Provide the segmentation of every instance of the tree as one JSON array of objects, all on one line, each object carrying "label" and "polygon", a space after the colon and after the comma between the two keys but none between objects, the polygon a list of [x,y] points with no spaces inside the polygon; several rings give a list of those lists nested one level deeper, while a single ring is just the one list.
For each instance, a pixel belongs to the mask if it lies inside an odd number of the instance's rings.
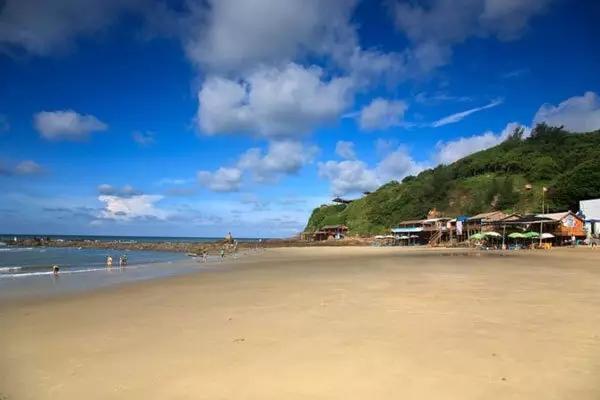
[{"label": "tree", "polygon": [[552,203],[555,207],[563,209],[567,208],[574,211],[578,210],[580,200],[582,200],[600,197],[600,159],[594,159],[582,163],[573,169],[559,176],[556,180],[551,194],[552,198]]}]

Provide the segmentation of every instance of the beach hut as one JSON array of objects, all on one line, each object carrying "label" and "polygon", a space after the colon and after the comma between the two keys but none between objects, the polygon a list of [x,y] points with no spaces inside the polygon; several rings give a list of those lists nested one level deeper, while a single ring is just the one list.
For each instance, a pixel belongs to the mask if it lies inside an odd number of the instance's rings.
[{"label": "beach hut", "polygon": [[336,240],[343,239],[346,235],[349,229],[346,225],[324,225],[317,231],[313,234],[314,240],[318,241],[327,240]]},{"label": "beach hut", "polygon": [[543,218],[550,220],[549,229],[543,225],[547,225],[543,221],[541,227],[535,230],[541,233],[545,232],[552,233],[555,237],[554,241],[563,244],[566,242],[572,242],[572,238],[579,239],[583,239],[586,237],[585,222],[582,217],[569,210],[562,212],[542,214],[537,214],[536,217]]}]

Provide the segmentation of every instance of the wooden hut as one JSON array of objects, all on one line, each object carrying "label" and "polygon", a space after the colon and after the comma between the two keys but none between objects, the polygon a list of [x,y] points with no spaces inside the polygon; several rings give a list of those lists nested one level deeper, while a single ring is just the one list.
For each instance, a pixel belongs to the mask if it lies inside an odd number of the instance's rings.
[{"label": "wooden hut", "polygon": [[314,240],[318,241],[325,240],[343,239],[346,235],[349,229],[346,225],[326,225],[321,227],[318,231],[316,231],[313,235]]}]

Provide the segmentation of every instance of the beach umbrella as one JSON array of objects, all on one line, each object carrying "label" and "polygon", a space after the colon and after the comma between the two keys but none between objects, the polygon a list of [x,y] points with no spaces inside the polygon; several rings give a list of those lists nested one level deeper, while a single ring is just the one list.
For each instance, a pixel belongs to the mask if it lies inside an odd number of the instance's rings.
[{"label": "beach umbrella", "polygon": [[480,233],[476,233],[476,234],[471,235],[469,239],[472,240],[481,240],[485,238],[484,234]]},{"label": "beach umbrella", "polygon": [[526,238],[523,233],[517,232],[515,232],[508,235],[509,238],[514,239]]},{"label": "beach umbrella", "polygon": [[410,237],[405,235],[403,235],[398,238],[402,240],[406,240],[410,239]]},{"label": "beach umbrella", "polygon": [[417,235],[410,235],[410,238],[419,238],[419,236]]},{"label": "beach umbrella", "polygon": [[491,237],[499,237],[503,236],[501,234],[497,232],[491,231],[492,232],[487,232],[483,233],[483,235]]},{"label": "beach umbrella", "polygon": [[530,231],[523,233],[524,238],[529,238],[531,239],[538,238],[540,237],[539,233],[538,233],[534,231]]},{"label": "beach umbrella", "polygon": [[542,239],[550,239],[556,237],[553,234],[549,233],[542,233],[541,238]]}]

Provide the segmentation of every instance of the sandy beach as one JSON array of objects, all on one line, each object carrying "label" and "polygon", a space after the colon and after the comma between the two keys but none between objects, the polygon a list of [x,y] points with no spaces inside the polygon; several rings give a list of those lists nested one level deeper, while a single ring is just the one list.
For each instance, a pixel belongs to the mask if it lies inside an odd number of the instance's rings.
[{"label": "sandy beach", "polygon": [[0,304],[0,399],[491,399],[600,399],[600,251],[587,249],[512,252],[506,255],[459,250],[424,250],[344,247],[267,249],[266,253],[224,263],[214,270],[45,299],[21,299]]}]

